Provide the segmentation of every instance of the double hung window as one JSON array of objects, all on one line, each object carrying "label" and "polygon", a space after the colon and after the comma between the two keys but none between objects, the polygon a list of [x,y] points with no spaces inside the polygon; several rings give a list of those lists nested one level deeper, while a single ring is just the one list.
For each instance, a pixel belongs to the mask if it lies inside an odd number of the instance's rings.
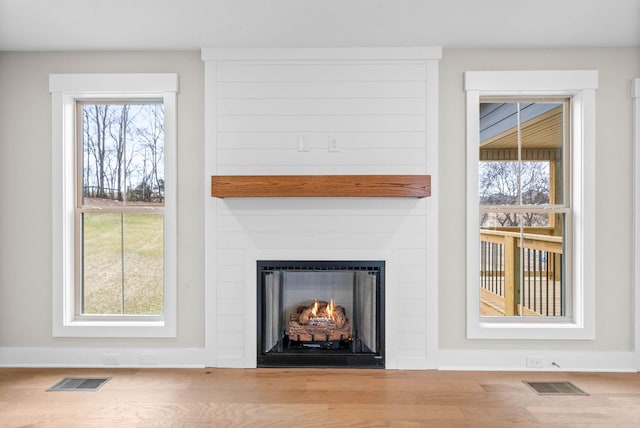
[{"label": "double hung window", "polygon": [[137,75],[52,75],[50,79],[53,113],[54,306],[54,336],[115,336],[158,337],[175,335],[175,208],[175,156],[176,146],[175,113],[177,76],[169,74]]},{"label": "double hung window", "polygon": [[468,271],[467,306],[467,334],[469,338],[495,338],[586,339],[594,336],[594,277],[593,272],[594,208],[595,90],[597,86],[597,71],[505,71],[501,72],[468,72],[464,75],[467,98],[467,267]]},{"label": "double hung window", "polygon": [[571,212],[570,199],[565,193],[569,191],[569,169],[570,137],[569,126],[570,100],[566,98],[480,98],[479,180],[480,248],[480,316],[533,316],[560,317],[568,315],[567,309],[571,309],[571,282],[566,280],[571,272],[569,253],[565,245],[570,234],[571,222],[567,220]]}]

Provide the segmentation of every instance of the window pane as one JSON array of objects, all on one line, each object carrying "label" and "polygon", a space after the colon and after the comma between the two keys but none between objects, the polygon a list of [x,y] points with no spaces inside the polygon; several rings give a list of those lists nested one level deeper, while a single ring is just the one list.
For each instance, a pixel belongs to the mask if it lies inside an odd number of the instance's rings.
[{"label": "window pane", "polygon": [[518,254],[518,243],[520,235],[520,228],[521,216],[517,213],[503,213],[481,212],[480,249],[480,315],[485,316],[492,316],[517,315],[517,302],[519,302],[519,296],[515,294],[519,292],[519,277],[513,275],[517,274]]},{"label": "window pane", "polygon": [[120,205],[124,200],[123,186],[125,158],[124,153],[128,133],[127,128],[129,124],[128,115],[129,106],[108,104],[84,104],[81,111],[82,127],[83,200],[82,204],[91,206]]},{"label": "window pane", "polygon": [[157,214],[83,213],[83,313],[88,315],[105,314],[124,314],[128,315],[151,314],[161,314],[163,309],[163,215]]},{"label": "window pane", "polygon": [[162,205],[164,200],[164,113],[162,104],[152,103],[103,104],[81,103],[82,145],[82,187],[81,204],[87,206],[115,206],[127,204],[147,204]]},{"label": "window pane", "polygon": [[522,204],[527,205],[532,205],[549,204],[550,201],[549,196],[550,192],[549,183],[549,162],[533,161],[522,161],[520,165],[521,180]]},{"label": "window pane", "polygon": [[82,218],[83,223],[82,262],[82,294],[83,298],[82,313],[87,314],[120,314],[122,310],[122,241],[121,237],[122,229],[122,215],[118,213],[83,213]]},{"label": "window pane", "polygon": [[523,102],[481,102],[480,107],[480,148],[479,153],[480,167],[479,184],[481,204],[488,205],[518,205],[563,204],[564,167],[565,101],[551,102]]},{"label": "window pane", "polygon": [[[497,213],[481,211],[480,250],[480,312],[482,316],[512,316],[516,315],[529,316],[564,316],[566,305],[566,284],[565,277],[566,261],[564,257],[565,240],[564,236],[565,214],[559,213],[543,214],[531,212],[515,213]],[[549,227],[542,228],[528,225],[529,219],[544,216]],[[512,219],[509,226],[503,226],[505,216]]]},{"label": "window pane", "polygon": [[159,205],[164,205],[164,106],[160,104],[149,104],[137,107],[135,127],[136,138],[132,138],[127,148],[127,178],[128,200],[132,203],[141,203]]},{"label": "window pane", "polygon": [[150,214],[124,214],[124,314],[161,314],[163,310],[163,216]]},{"label": "window pane", "polygon": [[566,296],[566,282],[564,278],[565,262],[564,252],[565,243],[564,234],[565,214],[551,214],[555,228],[545,233],[531,229],[524,228],[523,240],[520,246],[522,278],[521,286],[522,304],[521,314],[527,316],[560,316],[565,315]]},{"label": "window pane", "polygon": [[551,103],[541,102],[539,103],[521,103],[521,158],[523,162],[522,177],[523,203],[536,205],[549,203],[558,205],[563,203],[563,194],[564,182],[563,171],[565,123],[564,102]]}]

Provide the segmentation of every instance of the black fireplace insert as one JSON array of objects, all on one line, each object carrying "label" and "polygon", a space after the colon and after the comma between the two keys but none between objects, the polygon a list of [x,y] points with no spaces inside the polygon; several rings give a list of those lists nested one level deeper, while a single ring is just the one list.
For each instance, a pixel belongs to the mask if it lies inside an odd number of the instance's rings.
[{"label": "black fireplace insert", "polygon": [[384,368],[384,293],[385,261],[268,261],[257,261],[257,367],[331,367]]}]

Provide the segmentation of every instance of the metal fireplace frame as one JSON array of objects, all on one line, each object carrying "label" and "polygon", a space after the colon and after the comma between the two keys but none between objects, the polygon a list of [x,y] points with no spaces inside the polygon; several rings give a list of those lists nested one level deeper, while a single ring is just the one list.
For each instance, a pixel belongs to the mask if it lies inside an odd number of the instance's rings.
[{"label": "metal fireplace frame", "polygon": [[[385,262],[377,260],[298,260],[294,261],[282,260],[257,260],[257,368],[276,367],[361,368],[385,368]],[[377,352],[357,352],[352,350],[338,349],[285,349],[277,351],[263,351],[266,320],[265,275],[273,270],[292,271],[332,271],[336,270],[351,271],[377,271],[375,292],[376,332]],[[283,330],[282,337],[286,336]]]}]

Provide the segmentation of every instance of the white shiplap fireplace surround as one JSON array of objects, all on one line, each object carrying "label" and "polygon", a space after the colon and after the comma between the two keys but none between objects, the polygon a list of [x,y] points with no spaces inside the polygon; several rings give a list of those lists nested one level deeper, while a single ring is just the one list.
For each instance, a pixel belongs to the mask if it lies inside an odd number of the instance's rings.
[{"label": "white shiplap fireplace surround", "polygon": [[[434,357],[437,347],[437,148],[438,66],[441,48],[319,48],[313,49],[203,49],[202,56],[205,66],[205,150],[206,364],[213,367],[256,367],[256,260],[384,260],[386,264],[386,368],[421,369],[437,367]],[[211,198],[210,177],[217,175],[358,175],[431,174],[432,197],[425,198],[347,197],[334,198],[280,197]]]}]

